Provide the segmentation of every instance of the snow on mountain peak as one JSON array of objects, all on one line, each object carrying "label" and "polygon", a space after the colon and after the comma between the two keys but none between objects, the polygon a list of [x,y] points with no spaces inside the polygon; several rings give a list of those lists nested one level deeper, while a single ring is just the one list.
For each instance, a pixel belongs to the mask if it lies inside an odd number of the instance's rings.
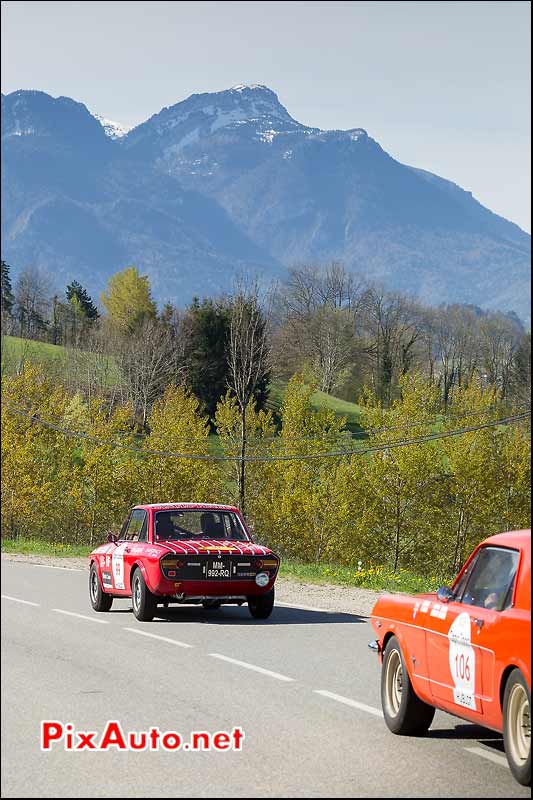
[{"label": "snow on mountain peak", "polygon": [[230,91],[236,91],[241,92],[245,90],[264,90],[273,94],[275,94],[267,86],[260,84],[250,84],[248,85],[244,84],[241,84],[231,87]]},{"label": "snow on mountain peak", "polygon": [[103,128],[106,135],[112,139],[117,139],[121,138],[127,134],[132,128],[121,125],[121,124],[105,118],[97,114],[92,115],[99,121]]}]

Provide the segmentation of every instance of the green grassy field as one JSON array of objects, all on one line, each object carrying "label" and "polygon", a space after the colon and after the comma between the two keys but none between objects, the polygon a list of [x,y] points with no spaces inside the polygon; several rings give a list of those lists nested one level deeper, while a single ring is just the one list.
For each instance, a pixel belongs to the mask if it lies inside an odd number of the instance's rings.
[{"label": "green grassy field", "polygon": [[[357,404],[346,401],[320,391],[316,391],[311,396],[310,401],[312,407],[316,410],[326,407],[332,409],[337,415],[346,417],[346,428],[352,432],[357,432],[362,430],[359,422],[360,412],[360,408]],[[280,381],[273,381],[269,387],[269,398],[266,406],[276,415],[278,415],[283,401],[286,385]]]},{"label": "green grassy field", "polygon": [[97,369],[101,374],[102,385],[110,387],[116,384],[118,379],[118,371],[113,357],[99,357],[95,354],[75,349],[68,349],[63,346],[11,336],[2,335],[2,344],[1,362],[3,374],[13,374],[19,371],[23,363],[32,363],[45,366],[48,372],[59,374],[68,368],[71,372],[77,369],[81,375],[86,375],[89,366],[93,372]]},{"label": "green grassy field", "polygon": [[[20,368],[21,363],[31,362],[59,369],[67,359],[75,359],[81,370],[86,369],[86,359],[96,358],[91,354],[78,350],[67,350],[62,346],[10,336],[2,335],[2,373],[13,374]],[[360,409],[357,404],[342,400],[333,396],[317,391],[311,397],[311,404],[313,408],[318,409],[325,407],[332,409],[336,414],[347,418],[346,428],[352,432],[357,432],[361,430],[359,423]],[[267,406],[277,416],[282,403],[286,385],[279,381],[273,381],[269,388],[269,398]],[[105,380],[106,385],[110,386],[117,381],[118,377],[116,367],[111,357],[102,365],[107,373]]]},{"label": "green grassy field", "polygon": [[[441,585],[448,583],[449,579],[445,576],[424,577],[403,569],[395,573],[381,566],[353,568],[328,563],[314,564],[306,564],[286,558],[281,564],[280,577],[305,583],[342,585],[350,587],[410,593],[434,591]],[[3,539],[1,545],[2,551],[6,553],[17,553],[50,556],[75,557],[84,557],[89,555],[91,548],[87,546],[52,543],[37,539],[33,540],[20,538],[16,540]]]},{"label": "green grassy field", "polygon": [[42,363],[63,359],[65,356],[65,349],[61,346],[48,343],[19,338],[20,337],[2,335],[2,364],[6,363],[8,366],[12,363],[20,363],[21,360]]}]

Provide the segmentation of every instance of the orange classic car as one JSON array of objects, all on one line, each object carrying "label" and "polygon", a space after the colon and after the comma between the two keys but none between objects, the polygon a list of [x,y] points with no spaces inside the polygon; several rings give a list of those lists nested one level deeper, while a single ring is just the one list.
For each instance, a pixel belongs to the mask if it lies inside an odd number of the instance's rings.
[{"label": "orange classic car", "polygon": [[378,653],[381,664],[381,701],[386,724],[394,734],[415,735],[425,733],[431,724],[436,708],[502,733],[506,755],[512,773],[519,783],[530,786],[531,776],[531,744],[530,705],[531,679],[531,530],[522,530],[503,533],[487,538],[474,551],[459,573],[451,587],[443,586],[434,594],[380,596],[373,609],[370,621],[379,638],[368,645]]}]

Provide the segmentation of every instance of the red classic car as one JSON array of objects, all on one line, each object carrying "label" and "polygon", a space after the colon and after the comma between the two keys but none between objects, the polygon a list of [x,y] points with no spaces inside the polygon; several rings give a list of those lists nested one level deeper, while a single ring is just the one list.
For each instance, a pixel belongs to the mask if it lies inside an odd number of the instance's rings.
[{"label": "red classic car", "polygon": [[381,596],[372,610],[371,621],[378,636],[369,646],[378,652],[381,663],[381,701],[386,724],[393,733],[404,735],[425,733],[431,724],[436,708],[502,733],[507,758],[512,774],[522,785],[531,785],[531,745],[530,706],[531,678],[531,530],[523,530],[499,534],[488,538],[475,549],[451,587],[441,587],[436,594]]},{"label": "red classic car", "polygon": [[91,605],[96,612],[110,611],[114,597],[131,597],[134,614],[139,621],[151,621],[159,603],[201,603],[208,609],[218,608],[222,604],[248,604],[249,613],[256,619],[265,619],[270,616],[274,605],[274,585],[281,560],[270,549],[254,543],[242,516],[236,507],[221,505],[179,503],[137,505],[132,509],[118,536],[110,534],[108,543],[98,547],[89,556],[89,592]]}]

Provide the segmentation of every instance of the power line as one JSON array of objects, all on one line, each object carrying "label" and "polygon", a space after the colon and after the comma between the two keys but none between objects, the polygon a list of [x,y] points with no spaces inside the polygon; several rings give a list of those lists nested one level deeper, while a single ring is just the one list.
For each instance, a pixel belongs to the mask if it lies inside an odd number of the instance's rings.
[{"label": "power line", "polygon": [[253,455],[244,457],[198,453],[181,453],[143,449],[110,441],[82,432],[73,431],[43,420],[35,414],[29,414],[8,406],[8,410],[15,414],[29,419],[33,422],[72,438],[79,438],[94,442],[101,445],[125,450],[138,453],[144,456],[156,456],[191,460],[245,462],[265,463],[270,462],[296,460],[314,460],[328,458],[336,458],[383,451],[461,435],[500,425],[506,425],[523,420],[530,416],[531,410],[517,414],[472,426],[449,431],[444,431],[406,439],[380,443],[372,446],[355,450],[340,450],[323,453],[288,454],[264,456]]},{"label": "power line", "polygon": [[[245,438],[248,443],[285,442],[283,443],[306,442],[322,442],[331,438],[350,440],[358,438],[366,440],[373,435],[422,427],[426,425],[442,424],[451,419],[460,419],[481,416],[497,410],[497,406],[490,406],[485,409],[465,412],[458,414],[447,414],[394,426],[387,426],[379,428],[368,428],[360,431],[352,432],[346,430],[336,431],[326,431],[322,433],[305,436],[249,436]],[[173,437],[173,441],[194,442],[210,442],[208,437],[179,436]],[[242,443],[242,437],[233,437],[216,434],[221,440],[228,439],[236,443]],[[530,410],[530,404],[522,404],[515,409],[516,413]],[[63,421],[64,417],[47,411],[47,416],[54,420]],[[17,408],[18,412],[33,416],[31,410],[27,409]],[[114,435],[127,435],[130,431],[116,431]]]}]

